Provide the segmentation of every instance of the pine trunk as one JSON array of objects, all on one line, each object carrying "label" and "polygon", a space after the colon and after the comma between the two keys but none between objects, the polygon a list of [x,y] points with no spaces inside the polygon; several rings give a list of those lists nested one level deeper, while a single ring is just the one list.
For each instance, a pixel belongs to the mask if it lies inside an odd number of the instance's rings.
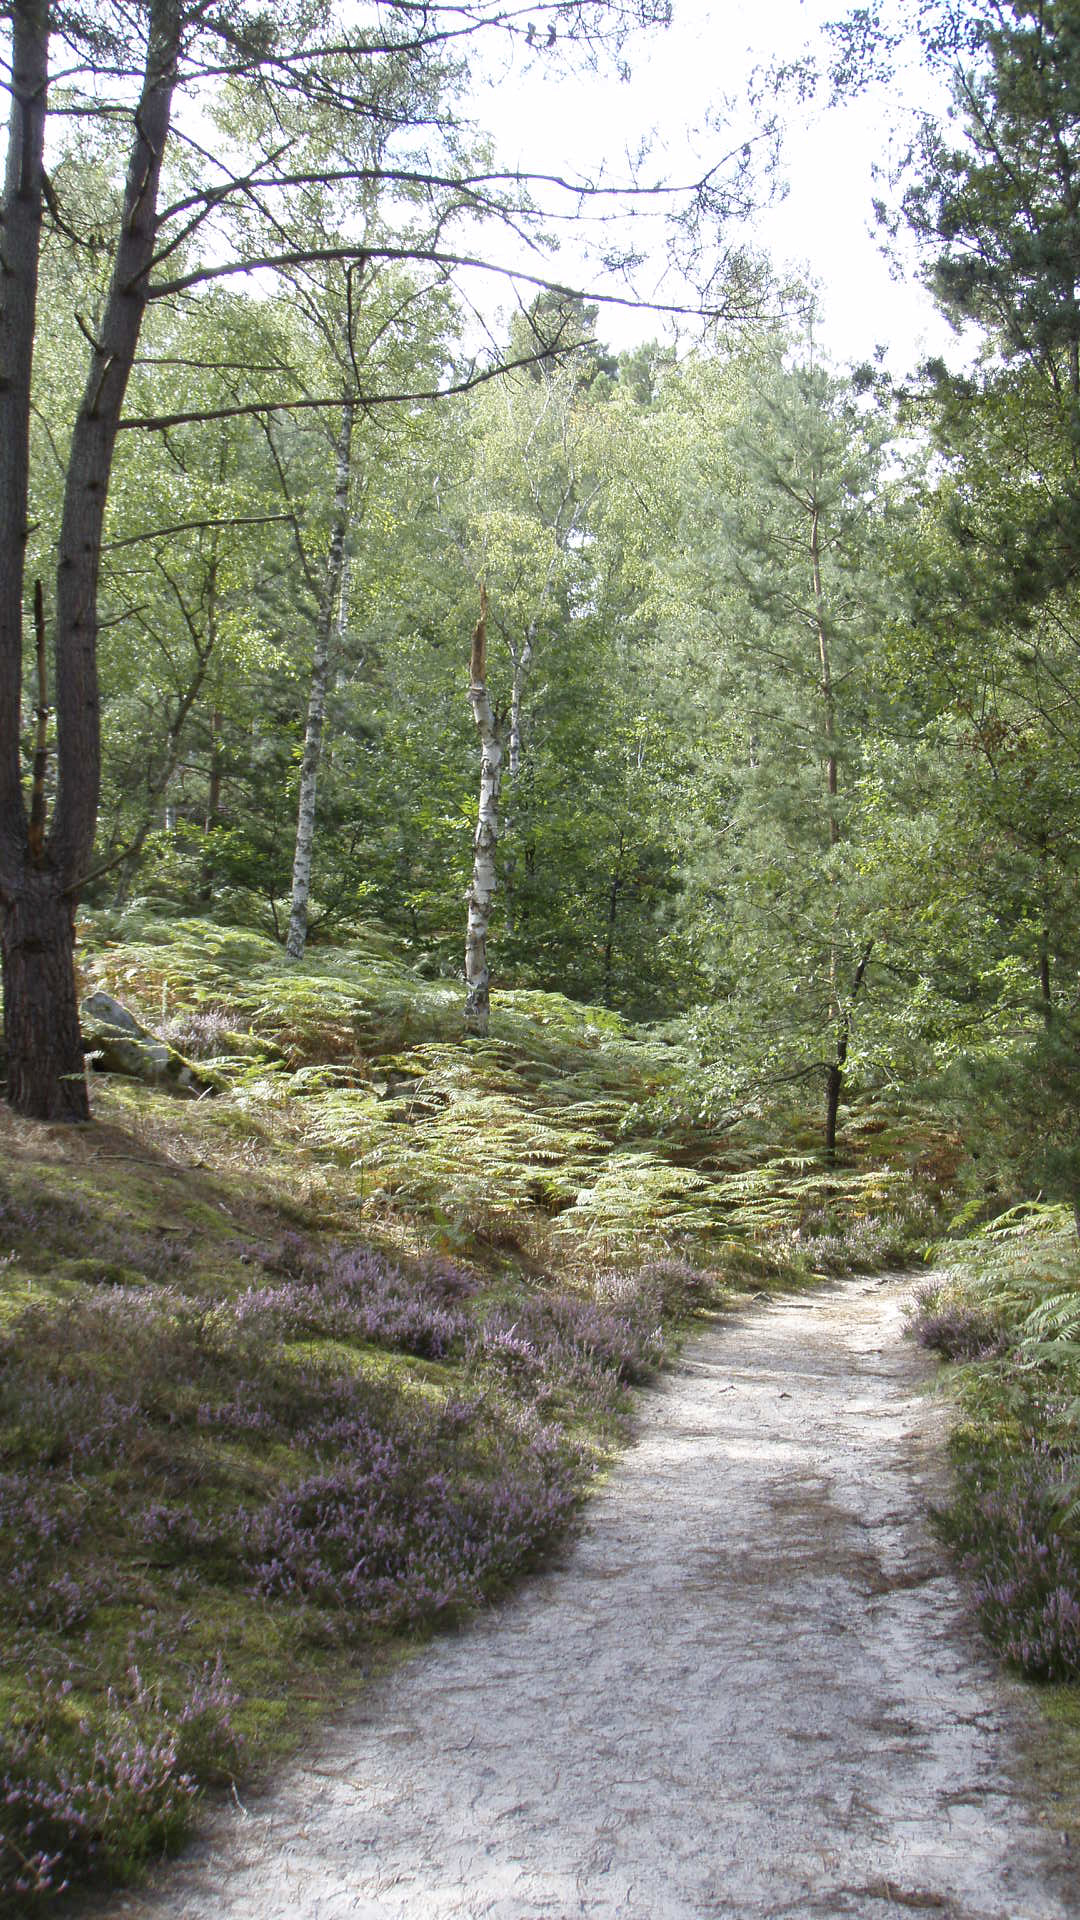
[{"label": "pine trunk", "polygon": [[74,973],[74,912],[54,873],[48,871],[27,871],[24,884],[0,910],[0,938],[4,983],[4,1032],[7,1061],[7,1099],[18,1113],[39,1119],[73,1122],[87,1121],[90,1117]]},{"label": "pine trunk", "polygon": [[285,947],[289,958],[300,959],[305,949],[314,841],[318,776],[321,759],[331,647],[336,622],[339,638],[345,624],[345,544],[347,532],[355,403],[351,397],[344,400],[336,454],[336,474],[334,508],[325,582],[315,641],[301,770],[289,927]]},{"label": "pine trunk", "polygon": [[22,790],[20,757],[23,567],[27,525],[30,384],[44,183],[42,170],[48,55],[48,10],[40,0],[19,0],[12,13],[13,85],[3,209],[4,273],[0,278],[0,928],[9,1101],[20,1113],[46,1120],[88,1118],[74,971],[74,911],[92,854],[99,794],[100,719],[96,653],[98,629],[97,596],[102,530],[119,418],[144,316],[157,231],[157,202],[162,160],[168,137],[182,21],[179,0],[150,0],[145,67],[106,304],[95,334],[89,375],[70,445],[56,572],[55,671],[57,730],[57,804],[48,838],[31,841]]},{"label": "pine trunk", "polygon": [[486,943],[497,882],[495,856],[498,839],[498,810],[503,751],[501,735],[486,686],[486,640],[487,596],[481,587],[481,613],[472,640],[469,699],[481,746],[481,780],[472,877],[466,896],[468,907],[465,964],[467,988],[464,1015],[465,1031],[484,1036],[488,1031],[490,1008],[490,975],[486,955]]}]

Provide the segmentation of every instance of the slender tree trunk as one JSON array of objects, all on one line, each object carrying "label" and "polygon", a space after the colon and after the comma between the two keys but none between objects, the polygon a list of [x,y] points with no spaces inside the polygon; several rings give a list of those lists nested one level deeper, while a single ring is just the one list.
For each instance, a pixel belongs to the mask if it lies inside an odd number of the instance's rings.
[{"label": "slender tree trunk", "polygon": [[24,0],[11,9],[11,94],[2,216],[2,271],[0,275],[0,899],[5,905],[21,884],[27,855],[27,821],[22,785],[21,749],[23,646],[23,603],[28,517],[31,381],[36,318],[43,195],[43,154],[46,122],[49,33],[47,0]]},{"label": "slender tree trunk", "polygon": [[210,727],[210,748],[208,793],[205,817],[205,831],[208,835],[220,817],[225,762],[221,744],[223,713],[216,708],[211,714]]},{"label": "slender tree trunk", "polygon": [[100,720],[96,657],[98,581],[102,532],[118,422],[145,310],[156,235],[160,172],[169,129],[181,29],[180,0],[151,0],[147,51],[108,296],[92,350],[89,376],[70,444],[56,576],[55,665],[57,732],[57,801],[52,825],[36,856],[29,842],[19,755],[22,654],[23,555],[26,541],[30,391],[43,188],[42,172],[48,49],[46,7],[38,0],[16,0],[11,30],[15,67],[3,212],[4,271],[0,278],[0,526],[0,953],[3,963],[9,1102],[30,1117],[76,1120],[89,1118],[74,979],[74,910],[93,850],[100,780]]},{"label": "slender tree trunk", "polygon": [[481,770],[478,821],[474,839],[474,864],[467,895],[468,909],[465,958],[466,990],[464,1021],[466,1031],[482,1035],[488,1032],[490,1004],[486,941],[497,882],[495,856],[498,839],[498,809],[503,753],[501,731],[490,701],[486,681],[487,595],[481,584],[481,612],[472,638],[469,699],[480,742]]},{"label": "slender tree trunk", "polygon": [[[821,564],[819,511],[816,500],[811,512],[811,567],[819,661],[825,752],[826,799],[830,850],[835,850],[841,837],[836,807],[838,791],[838,761],[836,749],[836,715]],[[829,1024],[835,1036],[835,1057],[826,1070],[825,1126],[825,1152],[830,1161],[835,1156],[838,1114],[842,1096],[847,1044],[847,1030],[841,1005],[839,975],[840,939],[840,907],[836,889],[836,872],[829,877],[834,892],[829,947]]]},{"label": "slender tree trunk", "polygon": [[619,899],[623,884],[622,865],[625,848],[624,834],[620,831],[618,855],[615,868],[609,888],[606,921],[601,999],[603,1004],[610,1007],[612,1003],[613,967]]},{"label": "slender tree trunk", "polygon": [[[206,580],[207,617],[201,641],[193,620],[188,621],[196,656],[196,665],[188,684],[179,696],[169,725],[163,758],[156,772],[147,778],[145,816],[124,856],[114,900],[116,909],[124,908],[140,862],[143,848],[159,814],[159,803],[165,798],[164,823],[167,831],[175,828],[175,814],[165,799],[184,752],[184,730],[189,716],[203,686],[218,640],[217,589],[219,566],[215,542],[214,550]],[[212,744],[212,770],[216,750]]]},{"label": "slender tree trunk", "polygon": [[514,658],[509,719],[507,771],[512,782],[516,780],[520,769],[522,737],[522,706],[524,692],[533,660],[535,637],[535,621],[530,627],[520,653]]},{"label": "slender tree trunk", "polygon": [[848,1051],[852,1012],[862,986],[875,941],[871,938],[866,944],[853,976],[847,1006],[841,1014],[837,1036],[836,1060],[828,1066],[826,1076],[826,1155],[829,1160],[835,1159],[838,1117],[843,1093],[844,1073]]},{"label": "slender tree trunk", "polygon": [[1039,841],[1041,884],[1041,922],[1038,953],[1038,965],[1041,1009],[1044,1025],[1049,1029],[1053,1021],[1053,1008],[1051,970],[1051,938],[1050,919],[1052,898],[1049,880],[1049,838],[1043,833]]},{"label": "slender tree trunk", "polygon": [[316,632],[300,779],[297,834],[294,857],[290,918],[285,949],[290,958],[301,959],[305,948],[314,840],[318,774],[321,758],[332,639],[336,630],[340,639],[346,619],[345,591],[345,543],[347,535],[355,402],[351,394],[344,399],[336,453],[335,494],[326,575]]},{"label": "slender tree trunk", "polygon": [[509,793],[504,806],[501,833],[504,852],[502,882],[505,901],[505,920],[507,936],[515,931],[516,911],[517,854],[515,846],[517,785],[522,761],[522,714],[524,694],[533,659],[536,628],[536,620],[534,616],[520,652],[512,652],[512,675],[507,744],[507,771],[509,778]]}]

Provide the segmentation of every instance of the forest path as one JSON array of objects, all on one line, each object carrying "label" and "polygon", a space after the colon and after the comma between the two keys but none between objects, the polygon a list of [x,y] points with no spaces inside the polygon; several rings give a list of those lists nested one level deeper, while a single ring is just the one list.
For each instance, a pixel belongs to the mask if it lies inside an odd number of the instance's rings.
[{"label": "forest path", "polygon": [[557,1564],[489,1613],[386,1678],[249,1812],[224,1811],[155,1892],[116,1898],[110,1913],[148,1920],[566,1920],[583,1915],[612,1920],[791,1920],[917,1912],[967,1920],[1057,1920],[1080,1911],[1080,1889],[1061,1876],[1052,1842],[1026,1813],[1009,1777],[1024,1713],[1015,1690],[992,1672],[959,1617],[957,1589],[923,1519],[928,1491],[942,1471],[942,1409],[918,1391],[928,1365],[901,1333],[910,1280],[848,1281],[797,1299],[780,1299],[708,1330],[641,1404],[638,1438],[587,1512],[583,1534]]}]

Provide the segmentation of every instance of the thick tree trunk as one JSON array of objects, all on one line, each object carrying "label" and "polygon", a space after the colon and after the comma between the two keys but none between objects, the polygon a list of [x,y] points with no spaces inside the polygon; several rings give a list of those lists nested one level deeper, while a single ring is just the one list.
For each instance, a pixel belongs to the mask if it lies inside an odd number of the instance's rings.
[{"label": "thick tree trunk", "polygon": [[324,588],[316,632],[301,770],[297,830],[294,859],[290,918],[285,950],[292,959],[301,959],[305,948],[314,840],[318,775],[321,757],[332,639],[336,629],[339,639],[345,626],[345,543],[347,534],[355,401],[348,395],[343,403],[341,424],[336,449],[336,479],[331,535]]},{"label": "thick tree trunk", "polygon": [[0,950],[3,962],[9,1100],[22,1114],[49,1119],[87,1118],[73,966],[73,915],[93,849],[100,781],[100,717],[96,658],[101,541],[117,428],[146,306],[156,235],[159,180],[169,129],[182,22],[180,0],[150,0],[144,78],[139,98],[109,292],[93,344],[88,380],[70,444],[56,576],[55,659],[58,782],[55,816],[45,844],[29,845],[19,750],[22,667],[22,594],[27,515],[29,408],[43,186],[42,171],[48,43],[46,7],[37,0],[18,0],[13,11],[13,51],[16,65],[3,210],[4,270],[0,295],[0,681]]},{"label": "thick tree trunk", "polygon": [[0,275],[0,899],[6,900],[20,879],[26,853],[27,820],[22,785],[21,743],[25,553],[27,543],[32,364],[35,337],[43,198],[43,155],[46,123],[49,34],[47,0],[22,0],[11,9],[11,95],[2,216],[2,271]]},{"label": "thick tree trunk", "polygon": [[468,910],[465,963],[467,985],[464,1020],[466,1031],[482,1035],[488,1032],[490,1005],[490,975],[486,955],[486,941],[497,882],[495,856],[498,839],[498,809],[503,753],[501,731],[490,701],[486,683],[487,595],[482,585],[480,616],[472,638],[469,699],[482,750],[480,790],[472,876],[467,893]]},{"label": "thick tree trunk", "polygon": [[28,870],[23,885],[0,917],[0,937],[4,982],[4,1033],[7,1058],[7,1099],[16,1111],[45,1120],[82,1122],[90,1119],[74,972],[74,912],[54,872]]}]

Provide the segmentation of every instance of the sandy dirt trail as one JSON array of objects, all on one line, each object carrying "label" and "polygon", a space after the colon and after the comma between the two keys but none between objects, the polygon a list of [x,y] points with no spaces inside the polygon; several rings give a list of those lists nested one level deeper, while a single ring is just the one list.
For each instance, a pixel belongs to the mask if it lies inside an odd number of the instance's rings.
[{"label": "sandy dirt trail", "polygon": [[1064,1876],[1060,1840],[1032,1822],[1009,1778],[1021,1725],[1017,1690],[996,1678],[959,1618],[958,1593],[922,1518],[931,1482],[941,1475],[941,1410],[918,1391],[929,1369],[901,1332],[910,1280],[848,1282],[800,1299],[774,1302],[708,1331],[643,1403],[637,1440],[587,1514],[582,1535],[555,1566],[506,1603],[388,1677],[260,1802],[222,1814],[155,1892],[114,1900],[108,1911],[136,1920],[566,1920],[583,1915],[612,1920],[806,1920],[821,1916],[945,1915],[953,1920],[1057,1920],[1080,1911],[1080,1885]]}]

